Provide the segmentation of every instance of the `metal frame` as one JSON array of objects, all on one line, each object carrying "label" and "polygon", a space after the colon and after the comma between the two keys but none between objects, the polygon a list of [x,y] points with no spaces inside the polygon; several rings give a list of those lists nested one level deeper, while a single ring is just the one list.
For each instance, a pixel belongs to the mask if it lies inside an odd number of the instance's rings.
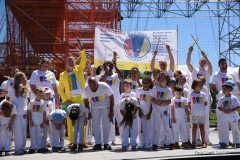
[{"label": "metal frame", "polygon": [[[239,66],[239,62],[237,63],[234,58],[240,59],[240,0],[219,0],[221,1],[214,0],[120,0],[120,11],[122,18],[187,18],[195,16],[201,18],[216,17],[218,18],[218,22],[219,52],[219,58],[225,58],[228,60],[230,65]],[[202,12],[207,12],[211,14],[204,16],[196,14]],[[232,22],[236,19],[235,23]]]}]

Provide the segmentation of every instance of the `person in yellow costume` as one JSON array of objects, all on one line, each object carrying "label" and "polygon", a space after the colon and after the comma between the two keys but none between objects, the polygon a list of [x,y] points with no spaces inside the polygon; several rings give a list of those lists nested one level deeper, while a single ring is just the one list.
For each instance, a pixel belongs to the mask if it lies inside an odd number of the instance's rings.
[{"label": "person in yellow costume", "polygon": [[[78,103],[84,105],[84,100],[82,96],[83,90],[85,86],[84,71],[86,64],[87,59],[86,57],[86,53],[83,47],[83,43],[79,43],[77,47],[77,48],[80,52],[80,61],[78,65],[76,65],[76,61],[75,57],[71,56],[67,57],[66,62],[66,70],[60,74],[59,82],[59,86],[58,90],[62,100],[62,109],[66,111],[68,106],[69,105],[73,103]],[[73,144],[74,140],[74,128],[72,122],[69,117],[68,119],[67,117],[68,138],[70,147]],[[86,142],[86,126],[84,129],[84,146],[87,147]]]}]

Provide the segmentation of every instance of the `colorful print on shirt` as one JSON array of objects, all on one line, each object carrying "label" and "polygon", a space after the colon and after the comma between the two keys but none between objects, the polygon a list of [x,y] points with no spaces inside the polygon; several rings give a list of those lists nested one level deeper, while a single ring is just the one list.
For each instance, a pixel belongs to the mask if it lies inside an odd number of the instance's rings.
[{"label": "colorful print on shirt", "polygon": [[223,107],[231,107],[232,105],[232,101],[228,100],[224,100],[226,101],[223,101]]},{"label": "colorful print on shirt", "polygon": [[132,87],[133,90],[135,90],[139,88],[138,84],[133,84]]},{"label": "colorful print on shirt", "polygon": [[44,106],[42,105],[33,105],[32,111],[34,112],[38,112],[42,113],[44,110]]},{"label": "colorful print on shirt", "polygon": [[75,74],[74,73],[69,76],[70,78],[71,84],[70,82],[71,86],[70,85],[71,89],[72,90],[77,90],[78,89],[77,80]]},{"label": "colorful print on shirt", "polygon": [[174,102],[175,109],[176,108],[184,108],[186,104],[183,102]]},{"label": "colorful print on shirt", "polygon": [[102,96],[95,96],[97,97],[93,97],[91,98],[92,102],[97,103],[98,102],[102,102],[103,98]]},{"label": "colorful print on shirt", "polygon": [[139,94],[139,99],[140,101],[144,101],[149,102],[150,100],[150,95],[143,94]]},{"label": "colorful print on shirt", "polygon": [[221,80],[223,84],[228,80],[229,80],[228,77],[224,77],[226,78],[221,78]]},{"label": "colorful print on shirt", "polygon": [[40,76],[39,79],[41,83],[48,82],[51,80],[51,76]]},{"label": "colorful print on shirt", "polygon": [[204,101],[203,97],[192,97],[192,100],[193,104],[203,104],[204,102]]},{"label": "colorful print on shirt", "polygon": [[167,99],[168,95],[168,93],[166,92],[162,92],[158,91],[157,94],[157,98],[166,99]]},{"label": "colorful print on shirt", "polygon": [[182,92],[182,96],[186,98],[187,98],[187,92]]},{"label": "colorful print on shirt", "polygon": [[106,83],[110,86],[116,85],[115,84],[115,80],[106,80]]}]

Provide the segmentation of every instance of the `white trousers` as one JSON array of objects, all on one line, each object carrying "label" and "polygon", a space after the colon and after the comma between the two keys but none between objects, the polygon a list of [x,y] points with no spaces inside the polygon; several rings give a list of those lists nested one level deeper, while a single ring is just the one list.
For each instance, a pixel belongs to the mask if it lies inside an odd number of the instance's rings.
[{"label": "white trousers", "polygon": [[14,138],[15,148],[15,152],[24,150],[25,149],[26,141],[27,124],[27,119],[22,115],[18,115],[17,113],[16,118],[14,122]]},{"label": "white trousers", "polygon": [[[103,142],[104,144],[108,144],[109,142],[109,138],[111,126],[111,123],[109,117],[109,108],[99,109],[93,109],[92,107],[92,125],[93,133],[96,145],[97,144],[102,144],[101,142],[101,138],[103,134]],[[101,128],[102,125],[102,130]]]},{"label": "white trousers", "polygon": [[152,139],[152,127],[153,129],[152,122],[152,116],[148,121],[145,116],[141,118],[140,121],[140,127],[139,125],[140,131],[140,144],[141,148],[149,148],[151,147]]},{"label": "white trousers", "polygon": [[176,123],[172,123],[173,128],[173,132],[174,142],[177,143],[179,142],[179,135],[180,135],[182,143],[184,143],[188,141],[187,133],[186,120],[185,115],[184,115],[181,117],[176,118]]},{"label": "white trousers", "polygon": [[35,149],[33,150],[37,149],[41,149],[42,148],[42,144],[43,130],[40,126],[41,125],[37,125],[35,123],[33,127],[29,126],[30,128],[29,127],[30,131],[30,138],[31,142],[30,149]]},{"label": "white trousers", "polygon": [[[161,135],[165,137],[165,141],[166,145],[172,144],[173,142],[173,138],[172,131],[170,127],[170,118],[169,111],[167,110],[163,110],[159,111],[154,111],[152,117],[153,115],[153,135],[152,144],[155,145],[159,146],[160,144],[160,137]],[[163,127],[163,131],[162,129],[160,133],[160,128]]]},{"label": "white trousers", "polygon": [[0,151],[3,151],[3,148],[5,151],[9,151],[11,150],[10,146],[11,148],[11,142],[12,132],[7,129],[8,125],[9,124],[0,124]]},{"label": "white trousers", "polygon": [[61,148],[64,147],[64,143],[65,131],[65,125],[62,125],[62,126],[59,130],[55,128],[55,125],[51,122],[50,122],[52,126],[51,129],[52,127],[52,131],[51,136],[52,134],[51,138],[52,136],[52,147],[58,147],[60,145]]},{"label": "white trousers", "polygon": [[49,141],[47,141],[49,133],[49,125],[45,125],[45,127],[43,129],[42,144],[42,148],[46,148],[47,146],[47,142]]},{"label": "white trousers", "polygon": [[136,146],[137,142],[136,142],[139,131],[138,128],[138,117],[137,117],[133,119],[133,122],[132,127],[128,126],[122,125],[122,146],[128,146],[129,144],[129,140],[128,138],[130,133],[130,142],[131,146]]},{"label": "white trousers", "polygon": [[232,120],[230,116],[227,114],[221,114],[221,117],[217,117],[219,118],[218,121],[218,134],[220,143],[224,143],[228,145],[229,145],[229,125],[231,128],[233,140],[233,143],[236,144],[240,144],[240,133],[238,124],[238,120]]},{"label": "white trousers", "polygon": [[74,128],[74,144],[83,144],[84,138],[84,126],[85,116],[80,116],[76,121],[75,119]]}]

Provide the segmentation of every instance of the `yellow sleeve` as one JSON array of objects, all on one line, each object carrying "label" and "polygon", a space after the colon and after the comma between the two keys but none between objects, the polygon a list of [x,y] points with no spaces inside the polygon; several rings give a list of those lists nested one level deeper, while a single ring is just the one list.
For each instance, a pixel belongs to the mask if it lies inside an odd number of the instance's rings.
[{"label": "yellow sleeve", "polygon": [[80,57],[81,57],[78,67],[79,69],[84,70],[86,66],[87,59],[85,49],[82,49],[80,52]]},{"label": "yellow sleeve", "polygon": [[66,100],[67,102],[67,97],[65,93],[64,80],[63,76],[64,74],[63,72],[61,75],[60,73],[59,84],[58,91],[62,100],[63,104]]}]

